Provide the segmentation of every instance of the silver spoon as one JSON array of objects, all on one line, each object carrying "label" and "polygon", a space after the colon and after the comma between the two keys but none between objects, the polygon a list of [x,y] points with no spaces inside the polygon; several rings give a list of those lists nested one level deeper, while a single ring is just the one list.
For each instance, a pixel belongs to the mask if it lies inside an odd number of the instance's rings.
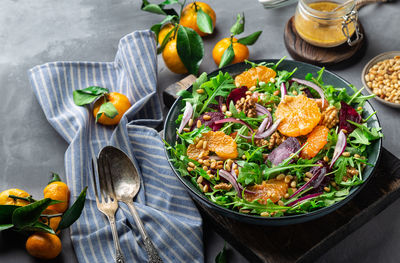
[{"label": "silver spoon", "polygon": [[106,169],[108,169],[112,177],[115,192],[117,200],[126,203],[136,223],[143,238],[146,252],[147,252],[149,258],[149,262],[154,263],[158,263],[163,262],[150,238],[147,233],[136,209],[133,202],[133,199],[139,191],[140,187],[140,178],[138,171],[129,157],[122,151],[112,146],[106,146],[100,151],[105,153],[106,159],[107,159],[104,164]]}]

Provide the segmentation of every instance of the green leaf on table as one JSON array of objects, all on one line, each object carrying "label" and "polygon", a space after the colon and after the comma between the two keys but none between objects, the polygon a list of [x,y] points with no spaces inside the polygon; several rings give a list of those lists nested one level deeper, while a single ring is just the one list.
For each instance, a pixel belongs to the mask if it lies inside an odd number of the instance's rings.
[{"label": "green leaf on table", "polygon": [[227,252],[226,243],[225,243],[223,248],[218,254],[215,259],[215,263],[227,263]]},{"label": "green leaf on table", "polygon": [[19,208],[21,206],[9,205],[0,205],[0,224],[8,224],[12,222],[12,215],[15,209]]},{"label": "green leaf on table", "polygon": [[200,30],[201,31],[205,33],[211,34],[213,31],[213,23],[211,17],[200,8],[197,13],[197,25]]},{"label": "green leaf on table", "polygon": [[75,104],[79,106],[81,106],[92,103],[94,101],[98,98],[109,92],[109,90],[108,89],[96,86],[91,86],[89,87],[84,89],[78,90],[73,91],[73,99]]},{"label": "green leaf on table", "polygon": [[244,15],[238,14],[237,17],[237,19],[235,23],[231,28],[230,31],[232,35],[236,35],[240,34],[244,31],[245,19]]},{"label": "green leaf on table", "polygon": [[65,212],[62,217],[57,230],[59,230],[67,228],[75,222],[80,216],[84,207],[86,198],[87,187],[85,187],[71,207],[67,210]]},{"label": "green leaf on table", "polygon": [[30,225],[28,225],[18,230],[23,231],[33,231],[46,232],[51,234],[55,234],[54,230],[48,225],[38,221]]},{"label": "green leaf on table", "polygon": [[104,113],[107,117],[112,119],[113,118],[118,115],[118,112],[114,105],[110,102],[106,102],[101,105],[96,117],[96,123],[101,116]]},{"label": "green leaf on table", "polygon": [[245,45],[253,45],[258,39],[262,32],[263,31],[257,31],[245,37],[238,39],[238,41],[237,42],[242,44]]},{"label": "green leaf on table", "polygon": [[195,31],[190,28],[185,28],[187,27],[180,26],[177,33],[177,51],[179,56],[183,63],[190,73],[197,75],[199,68],[201,62],[204,54],[204,48],[203,43],[201,38]]},{"label": "green leaf on table", "polygon": [[0,224],[0,232],[4,230],[12,228],[14,225],[12,224]]},{"label": "green leaf on table", "polygon": [[47,198],[40,200],[32,203],[28,205],[20,207],[14,210],[12,217],[12,222],[17,228],[21,228],[32,225],[38,220],[42,212],[51,204],[52,200],[53,199]]},{"label": "green leaf on table", "polygon": [[232,42],[224,52],[221,58],[220,65],[219,63],[219,68],[221,68],[225,66],[230,64],[233,60],[235,56],[235,54],[233,49]]}]

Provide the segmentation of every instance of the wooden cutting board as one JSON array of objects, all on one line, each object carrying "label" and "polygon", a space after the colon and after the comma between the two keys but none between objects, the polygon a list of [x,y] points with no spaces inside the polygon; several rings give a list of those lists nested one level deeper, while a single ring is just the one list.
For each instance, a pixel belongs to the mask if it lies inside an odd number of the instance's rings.
[{"label": "wooden cutting board", "polygon": [[[374,173],[366,186],[347,204],[335,211],[321,218],[304,223],[289,226],[273,227],[250,225],[222,216],[206,208],[198,202],[197,204],[204,219],[205,226],[213,228],[219,234],[232,246],[251,262],[313,262],[325,252],[368,221],[383,210],[400,196],[400,160],[383,148],[380,160]],[[168,108],[176,98],[176,92],[189,86],[194,81],[195,77],[191,75],[164,90],[164,101]]]}]

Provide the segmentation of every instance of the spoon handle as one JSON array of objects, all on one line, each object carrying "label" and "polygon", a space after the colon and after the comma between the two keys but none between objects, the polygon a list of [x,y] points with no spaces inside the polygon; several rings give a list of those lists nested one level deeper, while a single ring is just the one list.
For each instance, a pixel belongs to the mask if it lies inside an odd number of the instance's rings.
[{"label": "spoon handle", "polygon": [[131,201],[127,203],[127,204],[132,215],[135,221],[144,240],[145,249],[148,255],[149,259],[149,263],[161,263],[163,262],[158,253],[157,250],[151,240],[146,231],[137,211],[132,201]]}]

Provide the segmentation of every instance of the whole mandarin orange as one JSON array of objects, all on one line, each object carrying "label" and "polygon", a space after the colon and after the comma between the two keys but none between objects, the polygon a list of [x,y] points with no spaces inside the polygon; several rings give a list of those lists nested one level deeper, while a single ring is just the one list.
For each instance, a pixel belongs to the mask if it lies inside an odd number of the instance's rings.
[{"label": "whole mandarin orange", "polygon": [[60,240],[58,236],[53,234],[41,232],[36,232],[29,237],[26,242],[26,249],[28,253],[34,257],[41,259],[52,259],[58,256],[62,249],[62,245]]},{"label": "whole mandarin orange", "polygon": [[176,39],[171,39],[166,45],[162,53],[162,56],[166,66],[173,72],[179,74],[183,74],[188,72],[188,71],[179,56],[177,50],[177,44]]},{"label": "whole mandarin orange", "polygon": [[[106,94],[106,100],[114,105],[118,112],[118,113],[114,118],[110,118],[108,117],[103,113],[99,119],[98,118],[98,122],[104,125],[114,125],[118,124],[123,115],[131,106],[131,104],[128,98],[123,94],[115,92],[111,92],[111,93]],[[96,117],[101,105],[104,103],[104,97],[101,97],[95,102],[93,110],[93,114],[95,118],[97,118]]]},{"label": "whole mandarin orange", "polygon": [[13,195],[26,198],[30,196],[27,192],[24,191],[19,189],[13,188],[14,189],[9,189],[4,191],[0,193],[0,205],[9,205],[24,206],[29,204],[29,202],[24,200],[11,198],[9,195]]},{"label": "whole mandarin orange", "polygon": [[196,31],[200,36],[205,36],[210,34],[203,32],[198,28],[197,21],[197,13],[200,8],[203,12],[204,12],[210,16],[213,23],[213,27],[215,27],[216,21],[216,15],[213,9],[207,4],[202,2],[197,2],[196,0],[196,2],[186,5],[182,11],[180,19],[180,23],[181,25],[192,29]]},{"label": "whole mandarin orange", "polygon": [[50,198],[54,200],[62,201],[63,202],[59,203],[48,206],[48,209],[57,211],[58,213],[62,213],[66,211],[69,205],[70,192],[68,186],[63,182],[59,181],[55,181],[47,185],[43,190],[44,198]]},{"label": "whole mandarin orange", "polygon": [[[159,33],[158,34],[158,44],[161,45],[163,43],[164,39],[169,32],[175,28],[173,24],[172,23],[168,23],[163,26],[162,27]],[[170,37],[172,37],[171,35]]]},{"label": "whole mandarin orange", "polygon": [[[248,59],[249,55],[249,51],[248,47],[242,44],[238,43],[236,38],[232,38],[232,44],[233,50],[235,55],[233,59],[232,64],[240,62],[242,62],[247,59]],[[231,43],[231,39],[229,38],[224,38],[218,42],[214,47],[212,53],[213,58],[215,63],[218,65],[220,64],[222,56]]]}]

